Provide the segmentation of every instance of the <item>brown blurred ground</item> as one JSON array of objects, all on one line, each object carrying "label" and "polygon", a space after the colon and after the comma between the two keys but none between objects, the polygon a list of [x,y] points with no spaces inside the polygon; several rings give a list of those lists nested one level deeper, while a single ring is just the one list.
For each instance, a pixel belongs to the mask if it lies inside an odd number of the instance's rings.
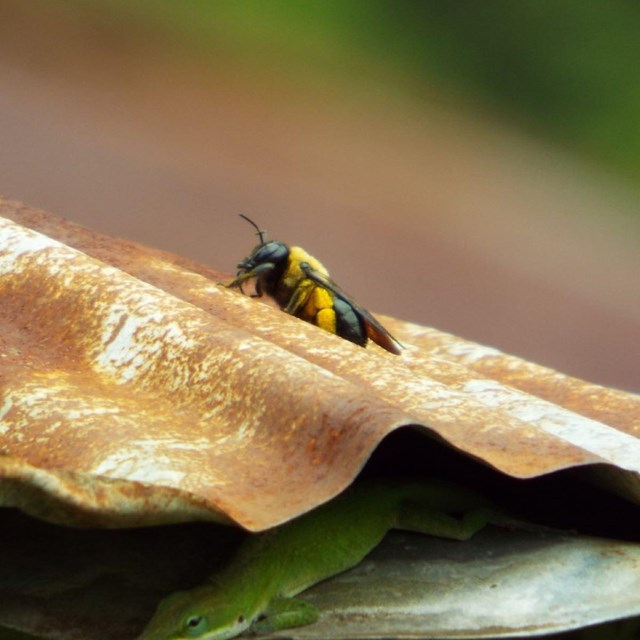
[{"label": "brown blurred ground", "polygon": [[219,61],[184,59],[152,30],[131,32],[114,23],[30,10],[27,3],[0,1],[0,192],[106,232],[139,240],[230,270],[256,242],[252,230],[235,215],[245,211],[277,239],[303,245],[328,265],[336,279],[370,309],[437,327],[604,384],[640,391],[640,228],[637,203],[594,172],[574,165],[560,152],[519,136],[503,123],[400,98],[374,84],[329,81],[323,76],[301,83],[275,69],[252,69],[222,55]]}]

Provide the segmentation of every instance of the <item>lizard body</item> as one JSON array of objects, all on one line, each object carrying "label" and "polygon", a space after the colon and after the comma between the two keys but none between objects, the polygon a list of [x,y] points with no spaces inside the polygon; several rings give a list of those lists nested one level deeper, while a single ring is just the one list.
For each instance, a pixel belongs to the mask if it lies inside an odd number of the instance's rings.
[{"label": "lizard body", "polygon": [[410,530],[451,539],[466,540],[488,523],[505,521],[481,495],[456,484],[430,480],[417,482],[377,481],[354,487],[341,496],[307,514],[267,532],[249,536],[227,567],[200,586],[188,591],[172,594],[163,600],[138,640],[227,640],[247,630],[262,632],[309,624],[317,620],[318,614],[314,606],[293,597],[310,586],[355,566],[380,543],[390,529]]}]

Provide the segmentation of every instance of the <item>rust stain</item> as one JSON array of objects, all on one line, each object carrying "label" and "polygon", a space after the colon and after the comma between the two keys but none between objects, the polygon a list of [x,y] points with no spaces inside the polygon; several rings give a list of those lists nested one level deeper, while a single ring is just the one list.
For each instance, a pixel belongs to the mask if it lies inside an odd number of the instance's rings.
[{"label": "rust stain", "polygon": [[[62,508],[76,485],[86,518],[117,521],[116,512],[141,523],[167,518],[204,517],[231,521],[257,531],[295,516],[332,497],[350,483],[372,451],[387,434],[400,426],[417,425],[436,434],[453,446],[514,477],[530,477],[577,465],[608,462],[634,478],[640,469],[640,397],[593,385],[443,333],[391,319],[383,320],[408,348],[399,358],[375,347],[364,349],[290,317],[280,311],[217,285],[227,274],[133,242],[108,237],[10,201],[0,200],[0,449],[0,474],[18,490],[5,493],[27,510],[32,501],[17,497],[35,492],[49,498],[67,521],[80,510]],[[171,504],[175,514],[163,514]]]}]

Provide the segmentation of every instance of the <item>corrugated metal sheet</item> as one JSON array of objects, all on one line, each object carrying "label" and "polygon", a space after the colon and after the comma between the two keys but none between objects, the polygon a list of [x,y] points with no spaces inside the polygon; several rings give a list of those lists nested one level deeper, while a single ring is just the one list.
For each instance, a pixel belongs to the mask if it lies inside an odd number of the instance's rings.
[{"label": "corrugated metal sheet", "polygon": [[640,615],[640,545],[611,540],[575,537],[555,533],[533,534],[485,530],[463,545],[416,535],[394,534],[358,567],[308,591],[304,597],[325,613],[316,624],[275,634],[274,637],[307,640],[369,638],[438,638],[442,639],[532,637],[574,629],[610,620]]},{"label": "corrugated metal sheet", "polygon": [[[516,478],[529,478],[586,464],[595,477],[631,500],[640,501],[640,397],[594,385],[441,332],[388,318],[383,321],[408,348],[398,358],[374,346],[362,349],[217,284],[228,275],[132,242],[107,237],[0,198],[0,502],[53,522],[114,527],[206,520],[236,523],[256,532],[305,512],[346,488],[383,438],[399,426],[415,425],[470,456]],[[323,611],[319,623],[285,633],[298,638],[467,637],[530,636],[639,614],[638,545],[550,532],[503,532],[490,528],[464,544],[396,533],[358,567],[305,593]],[[228,534],[222,526],[199,531],[170,528],[155,537],[148,532],[81,532],[32,522],[3,511],[0,622],[47,637],[112,639],[133,636],[149,617],[162,592],[190,584],[202,562],[197,554],[185,565],[195,545],[220,562],[229,555]]]},{"label": "corrugated metal sheet", "polygon": [[419,425],[459,449],[514,477],[525,478],[579,465],[606,463],[622,470],[628,493],[633,497],[640,465],[640,397],[599,387],[430,329],[388,319],[389,328],[409,348],[398,358],[374,346],[363,349],[295,319],[274,308],[216,285],[225,275],[186,260],[124,240],[110,238],[8,201],[0,201],[0,436],[0,475],[4,480],[0,500],[54,521],[119,526],[205,518],[235,522],[251,530],[262,530],[300,514],[344,490],[385,435],[403,425]]}]

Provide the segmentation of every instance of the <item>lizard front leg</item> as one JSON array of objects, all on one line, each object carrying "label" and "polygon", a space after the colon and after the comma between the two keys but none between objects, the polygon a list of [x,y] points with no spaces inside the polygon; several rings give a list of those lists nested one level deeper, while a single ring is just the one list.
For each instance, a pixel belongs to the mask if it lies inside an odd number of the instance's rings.
[{"label": "lizard front leg", "polygon": [[316,607],[309,603],[299,599],[293,598],[280,597],[275,598],[271,601],[267,610],[251,625],[250,630],[259,633],[264,633],[273,632],[278,630],[312,624],[318,619],[319,615]]}]

